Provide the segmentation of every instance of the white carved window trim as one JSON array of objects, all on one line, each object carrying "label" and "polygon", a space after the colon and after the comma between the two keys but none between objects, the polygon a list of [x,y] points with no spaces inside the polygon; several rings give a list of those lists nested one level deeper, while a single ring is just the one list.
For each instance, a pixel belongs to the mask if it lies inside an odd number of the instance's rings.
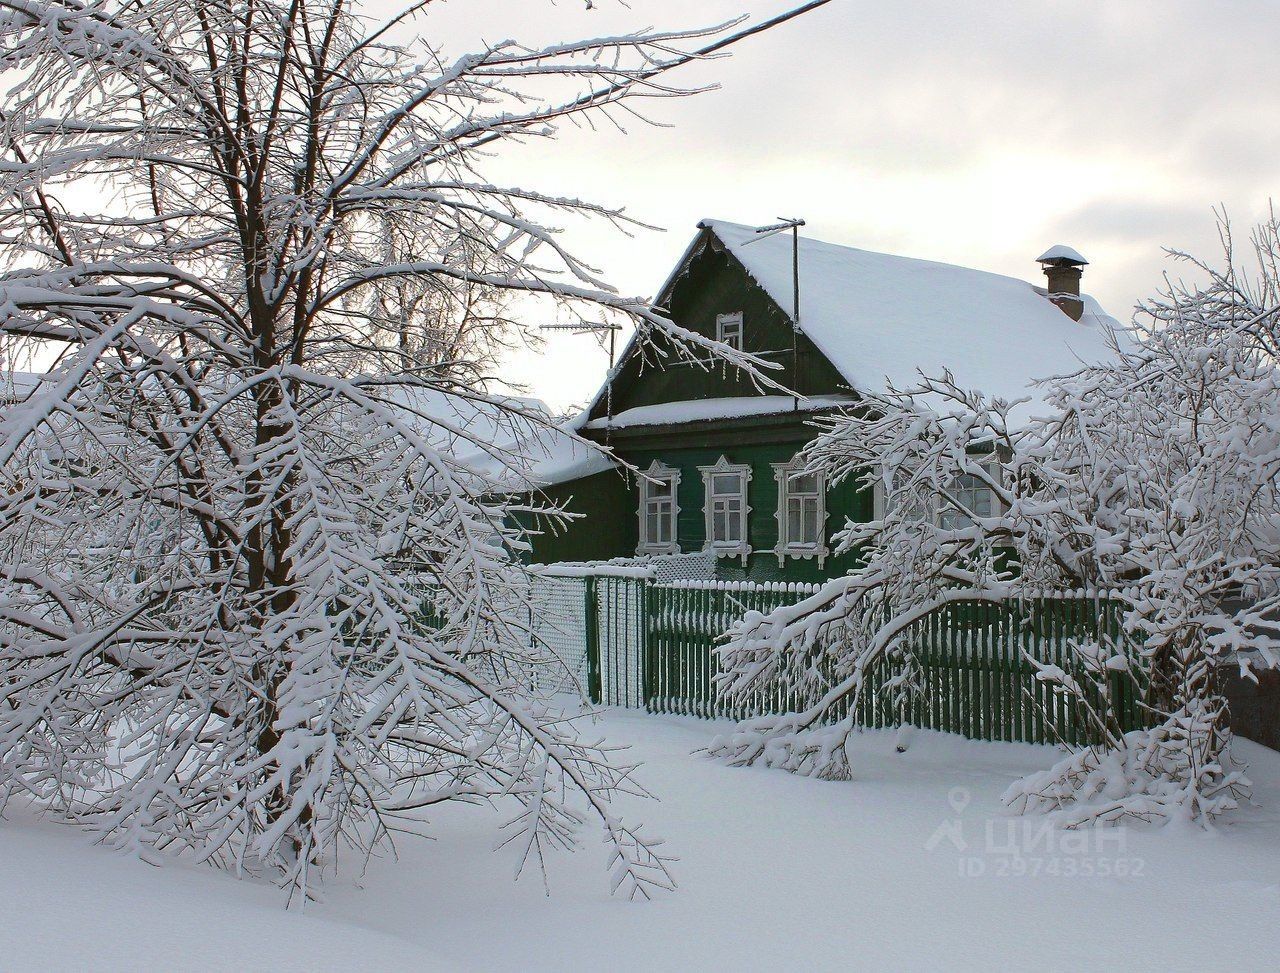
[{"label": "white carved window trim", "polygon": [[737,312],[718,314],[716,318],[716,340],[740,351],[744,350],[744,333],[743,312]]},{"label": "white carved window trim", "polygon": [[[705,549],[720,557],[740,557],[745,567],[746,559],[751,552],[750,543],[750,506],[748,500],[748,485],[752,476],[750,465],[730,463],[723,454],[716,463],[710,466],[700,466],[704,487]],[[739,541],[714,541],[714,524],[715,516],[713,487],[714,477],[737,477],[739,505],[737,516],[739,520]],[[726,510],[726,527],[730,513]],[[728,499],[736,494],[723,494]]]},{"label": "white carved window trim", "polygon": [[[637,554],[675,554],[680,552],[678,533],[678,517],[679,513],[678,490],[680,479],[680,471],[655,460],[639,479],[639,499],[638,510],[639,532]],[[655,481],[667,482],[670,488],[669,507],[665,514],[668,522],[669,541],[654,540],[647,535],[648,511],[651,502],[659,503],[666,498],[653,497],[653,488],[657,485]]]},{"label": "white carved window trim", "polygon": [[790,479],[803,470],[804,465],[797,457],[786,463],[772,464],[778,487],[778,502],[774,517],[777,523],[778,541],[775,552],[781,567],[787,557],[802,559],[817,559],[819,568],[823,566],[829,550],[826,544],[826,485],[824,475],[820,472],[816,473],[817,485],[816,495],[805,492],[803,498],[815,500],[818,532],[816,543],[793,540],[789,535],[788,508],[793,495],[790,486]]}]

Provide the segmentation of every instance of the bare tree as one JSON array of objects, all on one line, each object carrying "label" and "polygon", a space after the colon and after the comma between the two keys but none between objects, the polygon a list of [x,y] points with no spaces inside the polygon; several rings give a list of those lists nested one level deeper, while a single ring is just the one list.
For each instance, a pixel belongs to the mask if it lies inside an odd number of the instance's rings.
[{"label": "bare tree", "polygon": [[0,803],[21,796],[146,855],[173,849],[306,888],[348,842],[364,853],[440,801],[515,802],[507,833],[534,860],[594,818],[614,854],[614,887],[633,897],[670,884],[666,859],[607,803],[633,785],[630,772],[528,693],[532,670],[552,663],[521,623],[529,582],[516,557],[523,542],[492,488],[494,460],[506,485],[528,469],[512,439],[547,420],[486,396],[479,385],[483,322],[512,293],[613,312],[752,368],[750,359],[682,331],[640,301],[616,296],[593,268],[567,251],[548,222],[559,212],[624,223],[619,210],[488,183],[479,163],[502,140],[544,136],[575,115],[632,112],[640,99],[682,96],[667,72],[759,28],[653,31],[531,48],[509,40],[452,59],[425,43],[391,40],[427,0],[379,25],[342,0],[0,0],[0,69],[7,86],[0,126],[0,326],[8,340],[57,341],[62,350],[37,392],[0,415]]}]

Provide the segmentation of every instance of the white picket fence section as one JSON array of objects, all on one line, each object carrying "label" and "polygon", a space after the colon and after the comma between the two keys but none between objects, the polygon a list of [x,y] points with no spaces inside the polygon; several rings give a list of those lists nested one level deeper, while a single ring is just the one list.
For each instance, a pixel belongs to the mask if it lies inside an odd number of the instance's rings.
[{"label": "white picket fence section", "polygon": [[[536,568],[530,622],[535,639],[560,661],[534,687],[541,693],[572,693],[610,705],[643,708],[711,715],[713,664],[707,651],[686,652],[683,646],[691,640],[704,649],[748,610],[765,611],[817,591],[817,585],[780,582],[762,583],[681,577],[667,582],[663,575],[697,573],[698,565],[688,560],[677,564],[602,562],[554,565]],[[687,684],[694,687],[699,700],[656,702],[653,694]],[[664,650],[652,658],[655,648]]]},{"label": "white picket fence section", "polygon": [[[561,679],[538,684],[541,691],[575,691],[593,702],[673,714],[738,719],[793,710],[807,704],[780,681],[761,686],[751,699],[727,701],[719,692],[720,659],[717,650],[721,635],[748,612],[768,612],[816,593],[818,585],[785,582],[761,583],[690,579],[660,584],[651,566],[615,565],[557,566],[537,571],[537,603],[545,613],[532,619],[537,635],[558,657]],[[830,714],[837,719],[851,713],[859,725],[881,727],[906,723],[980,739],[1043,743],[1084,743],[1085,725],[1074,719],[1067,701],[1036,677],[1028,655],[1064,668],[1071,665],[1069,644],[1073,639],[1122,638],[1118,608],[1105,592],[1029,592],[1006,602],[956,601],[915,622],[906,636],[917,687],[904,694],[893,677],[904,660],[881,658],[868,669],[865,692],[855,701],[846,700]],[[1117,677],[1109,690],[1125,729],[1146,726],[1150,715],[1141,708],[1142,685]]]},{"label": "white picket fence section", "polygon": [[558,676],[549,675],[535,686],[540,693],[576,693],[587,699],[594,697],[608,704],[639,708],[644,706],[643,670],[645,593],[656,572],[650,565],[606,564],[555,565],[535,571],[531,624],[536,639],[559,659]]}]

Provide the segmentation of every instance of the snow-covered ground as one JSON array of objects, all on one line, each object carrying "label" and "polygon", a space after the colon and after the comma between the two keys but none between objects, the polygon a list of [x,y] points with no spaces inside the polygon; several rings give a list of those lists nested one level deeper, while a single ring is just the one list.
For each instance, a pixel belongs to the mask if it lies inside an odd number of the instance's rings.
[{"label": "snow-covered ground", "polygon": [[178,865],[157,869],[91,846],[74,831],[13,816],[0,826],[0,952],[5,969],[392,969],[509,970],[1015,969],[1274,969],[1280,940],[1280,754],[1241,743],[1255,786],[1255,801],[1215,834],[1187,831],[1048,834],[1037,821],[1005,816],[996,798],[1013,776],[1051,763],[1051,750],[919,734],[906,755],[894,754],[892,735],[868,732],[856,743],[854,783],[827,783],[767,770],[725,768],[691,754],[717,731],[712,723],[615,711],[605,715],[602,728],[613,739],[632,743],[647,763],[642,780],[663,798],[636,811],[678,853],[679,892],[647,905],[609,899],[601,847],[551,860],[548,896],[535,874],[513,885],[510,854],[493,852],[495,817],[476,809],[449,809],[434,819],[436,842],[404,842],[399,861],[375,861],[362,877],[349,870],[328,886],[325,902],[285,912],[277,890]]}]

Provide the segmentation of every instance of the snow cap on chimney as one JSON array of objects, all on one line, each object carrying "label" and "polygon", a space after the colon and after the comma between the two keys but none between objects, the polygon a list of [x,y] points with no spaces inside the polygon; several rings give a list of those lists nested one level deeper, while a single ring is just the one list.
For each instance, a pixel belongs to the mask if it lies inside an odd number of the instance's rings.
[{"label": "snow cap on chimney", "polygon": [[1071,247],[1063,244],[1058,244],[1051,247],[1036,259],[1041,263],[1056,263],[1063,262],[1071,264],[1084,265],[1090,263],[1078,251]]},{"label": "snow cap on chimney", "polygon": [[1049,248],[1036,261],[1041,264],[1048,282],[1048,298],[1075,321],[1079,321],[1083,313],[1083,302],[1080,297],[1080,283],[1083,267],[1089,263],[1079,252],[1069,246],[1059,244]]}]

